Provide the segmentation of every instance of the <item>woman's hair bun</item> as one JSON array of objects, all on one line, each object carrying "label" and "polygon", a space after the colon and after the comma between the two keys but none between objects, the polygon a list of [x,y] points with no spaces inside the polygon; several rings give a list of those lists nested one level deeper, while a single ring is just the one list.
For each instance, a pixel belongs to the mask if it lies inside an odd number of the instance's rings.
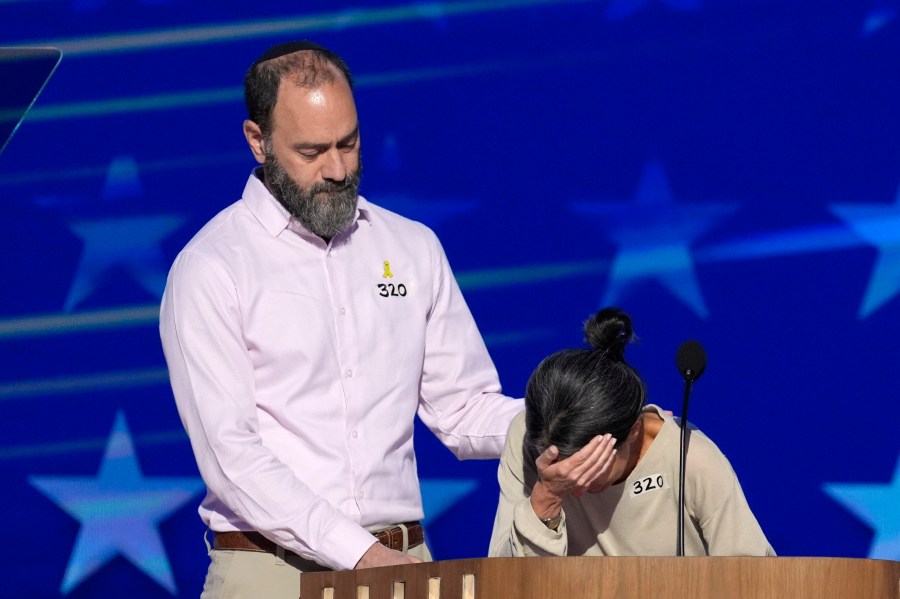
[{"label": "woman's hair bun", "polygon": [[622,359],[625,347],[634,338],[631,320],[627,313],[618,308],[609,307],[601,310],[589,318],[585,323],[584,327],[585,341],[595,349],[600,350],[606,350],[615,358]]}]

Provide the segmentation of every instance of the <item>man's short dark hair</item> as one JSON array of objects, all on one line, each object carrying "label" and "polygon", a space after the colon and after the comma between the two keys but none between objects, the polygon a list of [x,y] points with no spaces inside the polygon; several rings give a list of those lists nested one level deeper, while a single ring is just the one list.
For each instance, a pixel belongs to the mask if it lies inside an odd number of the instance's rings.
[{"label": "man's short dark hair", "polygon": [[324,47],[306,40],[301,40],[279,44],[268,49],[253,63],[247,72],[244,81],[244,97],[248,112],[248,118],[259,126],[264,136],[268,137],[271,131],[271,118],[277,99],[280,85],[283,78],[290,77],[292,82],[299,86],[313,89],[325,83],[335,83],[337,72],[343,75],[352,90],[352,78],[349,68],[340,56]]}]

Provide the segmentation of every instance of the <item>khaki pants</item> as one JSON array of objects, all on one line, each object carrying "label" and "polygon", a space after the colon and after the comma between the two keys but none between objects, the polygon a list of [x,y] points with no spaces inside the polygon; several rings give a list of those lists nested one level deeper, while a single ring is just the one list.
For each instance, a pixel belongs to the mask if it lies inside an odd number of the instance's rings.
[{"label": "khaki pants", "polygon": [[[298,599],[300,592],[300,576],[302,572],[322,571],[327,569],[313,562],[308,561],[288,552],[283,559],[273,554],[250,551],[224,550],[210,550],[209,555],[211,560],[200,599]],[[407,553],[424,561],[433,561],[430,552],[424,543],[407,551]]]}]

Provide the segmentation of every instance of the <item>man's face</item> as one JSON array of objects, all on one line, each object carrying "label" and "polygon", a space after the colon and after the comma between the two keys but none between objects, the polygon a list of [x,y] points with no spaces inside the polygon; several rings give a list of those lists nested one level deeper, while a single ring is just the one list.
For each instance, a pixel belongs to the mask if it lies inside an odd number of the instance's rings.
[{"label": "man's face", "polygon": [[351,90],[345,80],[339,77],[334,83],[326,83],[314,89],[303,88],[285,79],[280,86],[278,99],[272,115],[272,130],[263,145],[265,160],[263,166],[267,185],[272,193],[303,226],[320,237],[331,238],[348,228],[355,214],[361,166],[358,121]]},{"label": "man's face", "polygon": [[330,239],[342,232],[351,224],[356,211],[361,164],[355,173],[348,173],[343,182],[325,181],[315,183],[304,189],[290,176],[267,143],[266,160],[263,166],[266,183],[272,193],[287,210],[295,218],[309,231],[322,238]]}]

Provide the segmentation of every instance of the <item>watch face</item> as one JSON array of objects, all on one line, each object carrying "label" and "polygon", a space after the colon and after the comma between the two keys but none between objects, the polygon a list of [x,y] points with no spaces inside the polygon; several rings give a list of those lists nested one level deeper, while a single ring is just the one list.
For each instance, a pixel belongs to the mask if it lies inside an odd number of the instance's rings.
[{"label": "watch face", "polygon": [[561,513],[549,518],[545,519],[541,519],[541,522],[547,527],[553,530],[557,530],[558,527],[561,521]]}]

